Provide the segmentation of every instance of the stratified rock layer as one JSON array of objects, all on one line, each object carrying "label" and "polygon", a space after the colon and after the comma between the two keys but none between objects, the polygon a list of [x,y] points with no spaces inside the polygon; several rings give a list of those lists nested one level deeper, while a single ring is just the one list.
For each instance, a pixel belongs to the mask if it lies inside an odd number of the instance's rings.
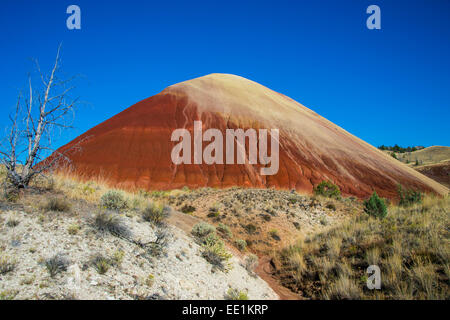
[{"label": "stratified rock layer", "polygon": [[[300,192],[312,192],[314,186],[323,180],[331,180],[339,186],[344,194],[364,197],[376,190],[382,196],[394,198],[398,182],[405,187],[443,194],[449,192],[446,188],[380,151],[293,100],[245,78],[226,74],[212,74],[207,76],[180,83],[167,88],[160,93],[136,104],[88,131],[61,149],[65,150],[81,141],[82,151],[71,154],[74,173],[86,180],[100,178],[114,186],[129,189],[172,189],[186,186],[193,188],[208,186],[221,188],[234,186],[294,189]],[[186,128],[193,134],[194,120],[202,120],[204,131],[209,128],[217,128],[225,134],[226,128],[280,129],[279,172],[271,176],[260,176],[260,165],[188,164],[174,165],[171,159],[171,151],[176,142],[171,142],[172,131],[178,128]]]}]

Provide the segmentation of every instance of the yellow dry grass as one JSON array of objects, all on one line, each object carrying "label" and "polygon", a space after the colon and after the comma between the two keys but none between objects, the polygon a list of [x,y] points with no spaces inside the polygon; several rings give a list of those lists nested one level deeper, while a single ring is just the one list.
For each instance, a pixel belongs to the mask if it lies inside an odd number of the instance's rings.
[{"label": "yellow dry grass", "polygon": [[[308,298],[319,299],[450,299],[449,281],[450,235],[450,197],[426,196],[422,203],[406,208],[394,206],[389,207],[389,215],[384,219],[376,219],[365,214],[306,239],[277,253],[275,257],[280,266],[278,275],[284,285]],[[367,267],[374,264],[380,266],[382,286],[381,290],[369,290],[366,285],[368,275],[366,271]]]},{"label": "yellow dry grass", "polygon": [[[411,166],[415,165],[416,159],[419,163],[419,165],[428,165],[440,163],[445,161],[450,160],[450,147],[442,146],[432,146],[423,149],[412,152],[396,153],[397,158],[401,161],[410,165]],[[389,154],[392,152],[388,152]]]}]

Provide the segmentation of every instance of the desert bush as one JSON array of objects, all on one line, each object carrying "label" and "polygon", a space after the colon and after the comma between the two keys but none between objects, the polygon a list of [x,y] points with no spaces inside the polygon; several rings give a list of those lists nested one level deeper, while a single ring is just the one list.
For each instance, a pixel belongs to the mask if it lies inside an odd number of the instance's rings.
[{"label": "desert bush", "polygon": [[70,235],[74,235],[77,234],[80,229],[80,226],[77,224],[73,224],[69,225],[69,226],[67,230]]},{"label": "desert bush", "polygon": [[225,236],[229,238],[232,238],[233,235],[230,228],[226,225],[221,223],[220,222],[217,228],[218,233],[219,232]]},{"label": "desert bush", "polygon": [[297,196],[295,195],[290,195],[288,198],[288,202],[292,204],[294,204],[298,202],[299,200]]},{"label": "desert bush", "polygon": [[336,211],[336,206],[333,202],[329,202],[326,204],[326,208],[331,210]]},{"label": "desert bush", "polygon": [[125,252],[121,250],[116,250],[113,254],[113,255],[111,259],[111,264],[118,267],[122,264],[123,259],[125,255]]},{"label": "desert bush", "polygon": [[20,224],[20,220],[15,217],[11,217],[7,220],[6,225],[9,227],[13,228],[19,225]]},{"label": "desert bush", "polygon": [[233,256],[226,251],[224,242],[218,238],[215,234],[209,234],[204,241],[201,247],[201,251],[202,255],[209,263],[213,265],[213,267],[225,272],[229,270],[231,266],[227,261]]},{"label": "desert bush", "polygon": [[164,254],[165,254],[167,245],[168,245],[168,235],[169,235],[166,229],[164,228],[158,228],[156,232],[156,240],[150,243],[145,246],[147,256],[150,257],[158,257]]},{"label": "desert bush", "polygon": [[63,212],[67,212],[70,210],[71,206],[69,202],[65,199],[61,197],[57,197],[53,196],[48,199],[41,205],[41,209],[47,211]]},{"label": "desert bush", "polygon": [[99,231],[108,232],[116,236],[128,239],[131,237],[131,232],[117,213],[101,211],[96,214],[93,224]]},{"label": "desert bush", "polygon": [[214,204],[213,206],[209,208],[209,212],[207,216],[211,218],[214,218],[219,217],[220,213],[219,207],[218,204]]},{"label": "desert bush", "polygon": [[197,237],[202,238],[212,233],[215,233],[216,230],[215,227],[209,224],[204,222],[200,222],[194,226],[191,232],[193,235]]},{"label": "desert bush", "polygon": [[100,200],[100,203],[103,208],[111,210],[122,210],[127,208],[128,204],[122,191],[111,190],[102,195],[102,196]]},{"label": "desert bush", "polygon": [[255,274],[255,270],[258,265],[258,257],[254,254],[250,254],[246,256],[245,261],[245,267],[249,274],[253,275]]},{"label": "desert bush", "polygon": [[107,258],[100,254],[98,254],[91,258],[91,260],[90,264],[95,268],[98,273],[103,275],[104,274],[108,271],[111,265],[111,260]]},{"label": "desert bush", "polygon": [[92,195],[98,190],[94,187],[94,183],[92,182],[88,182],[85,184],[80,185],[80,188],[81,192],[85,195]]},{"label": "desert bush", "polygon": [[5,290],[0,292],[0,301],[5,300],[12,300],[16,297],[19,292],[18,290]]},{"label": "desert bush", "polygon": [[14,270],[16,266],[16,262],[5,256],[0,256],[0,275],[1,275],[5,274]]},{"label": "desert bush", "polygon": [[238,239],[234,241],[235,246],[241,251],[244,251],[245,250],[247,246],[247,242],[245,240],[241,239]]},{"label": "desert bush", "polygon": [[341,194],[339,187],[331,182],[332,181],[323,181],[317,185],[313,190],[314,194],[324,196],[330,198],[340,198]]},{"label": "desert bush", "polygon": [[414,190],[410,189],[404,190],[402,186],[398,184],[397,191],[399,198],[399,205],[402,206],[406,207],[414,204],[421,203],[423,198],[423,194],[419,191]]},{"label": "desert bush", "polygon": [[156,204],[152,202],[144,209],[142,213],[142,217],[145,221],[150,222],[156,225],[162,224],[168,215],[168,207],[166,207],[160,204]]},{"label": "desert bush", "polygon": [[142,189],[139,189],[137,194],[138,194],[139,197],[145,198],[149,198],[150,196],[150,192],[146,190]]},{"label": "desert bush", "polygon": [[248,294],[246,291],[238,290],[240,289],[229,288],[225,296],[225,299],[228,300],[248,300]]},{"label": "desert bush", "polygon": [[374,192],[371,197],[367,200],[364,201],[364,211],[371,216],[379,218],[385,218],[388,212],[387,207],[383,199],[378,196],[376,192]]},{"label": "desert bush", "polygon": [[244,228],[247,232],[249,234],[254,234],[256,232],[257,228],[254,224],[251,223],[246,225],[245,224]]},{"label": "desert bush", "polygon": [[155,279],[154,275],[153,274],[149,274],[145,280],[145,284],[149,287],[153,286]]},{"label": "desert bush", "polygon": [[4,185],[2,194],[4,199],[8,202],[15,203],[20,199],[20,193],[18,189],[10,186],[6,183]]},{"label": "desert bush", "polygon": [[274,229],[271,229],[269,232],[270,236],[274,239],[278,241],[281,240],[278,230]]},{"label": "desert bush", "polygon": [[45,267],[48,269],[47,270],[52,278],[56,276],[59,273],[67,270],[68,265],[69,266],[70,262],[65,256],[59,253],[44,261],[46,262],[45,263]]},{"label": "desert bush", "polygon": [[190,205],[185,204],[181,209],[181,213],[182,212],[186,214],[191,214],[196,211],[196,208]]}]

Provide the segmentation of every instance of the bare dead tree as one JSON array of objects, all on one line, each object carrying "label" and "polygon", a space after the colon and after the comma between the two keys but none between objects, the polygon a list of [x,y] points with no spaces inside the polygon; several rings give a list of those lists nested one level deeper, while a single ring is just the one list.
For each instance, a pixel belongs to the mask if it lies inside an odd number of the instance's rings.
[{"label": "bare dead tree", "polygon": [[[74,110],[80,99],[71,97],[71,93],[74,88],[72,84],[75,78],[63,79],[59,77],[60,71],[60,53],[61,45],[59,45],[53,66],[49,74],[42,73],[36,59],[34,63],[38,76],[38,85],[34,89],[31,74],[28,80],[27,97],[19,92],[15,112],[10,116],[11,126],[6,131],[3,139],[0,143],[0,163],[4,165],[7,173],[6,182],[17,189],[27,187],[33,179],[54,167],[63,163],[71,163],[66,154],[73,151],[73,147],[62,152],[52,149],[52,140],[55,136],[57,130],[61,131],[69,128],[74,115]],[[43,157],[53,154],[43,162]]]}]

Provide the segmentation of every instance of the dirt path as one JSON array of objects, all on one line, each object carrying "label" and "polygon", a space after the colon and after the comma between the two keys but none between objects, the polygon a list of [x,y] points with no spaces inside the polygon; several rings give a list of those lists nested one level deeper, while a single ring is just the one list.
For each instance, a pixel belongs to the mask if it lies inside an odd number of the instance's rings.
[{"label": "dirt path", "polygon": [[282,286],[274,276],[273,277],[274,268],[271,262],[271,258],[267,256],[263,256],[259,258],[259,263],[255,271],[261,279],[263,279],[275,292],[280,298],[280,300],[300,300],[302,297],[294,293],[287,288]]},{"label": "dirt path", "polygon": [[[287,288],[283,287],[273,275],[274,269],[271,263],[271,258],[268,256],[263,256],[259,258],[259,263],[255,271],[259,277],[265,281],[280,298],[282,300],[298,300],[302,298],[291,291]],[[196,217],[192,216],[173,210],[171,214],[168,216],[167,221],[170,224],[182,230],[188,234],[190,234],[193,226],[198,223],[202,221],[202,220]],[[236,252],[238,250],[230,250],[236,255],[240,255],[240,253]]]},{"label": "dirt path", "polygon": [[175,210],[172,210],[172,211],[167,218],[167,222],[172,225],[182,230],[187,234],[190,234],[192,229],[194,225],[202,221],[202,220],[193,216],[179,212]]}]

